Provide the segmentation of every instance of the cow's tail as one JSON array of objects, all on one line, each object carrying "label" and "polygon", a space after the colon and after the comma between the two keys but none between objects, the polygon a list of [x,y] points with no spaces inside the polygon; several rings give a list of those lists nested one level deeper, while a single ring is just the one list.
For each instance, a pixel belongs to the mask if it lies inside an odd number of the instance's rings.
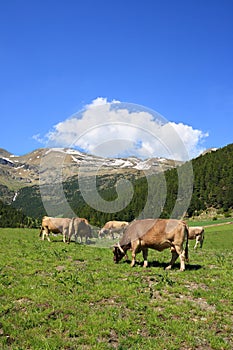
[{"label": "cow's tail", "polygon": [[188,228],[186,224],[185,225],[185,259],[187,263],[189,261],[188,252]]}]

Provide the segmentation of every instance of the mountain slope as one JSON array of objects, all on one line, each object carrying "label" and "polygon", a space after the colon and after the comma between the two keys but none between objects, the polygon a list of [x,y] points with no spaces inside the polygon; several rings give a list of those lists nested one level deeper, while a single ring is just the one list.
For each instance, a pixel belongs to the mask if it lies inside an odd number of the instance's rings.
[{"label": "mountain slope", "polygon": [[[134,168],[139,164],[143,164],[141,160],[139,163],[133,157],[134,163],[130,158],[131,166],[127,163],[127,167],[112,166],[116,160],[108,160],[108,165],[105,164],[100,170],[96,179],[97,189],[102,198],[110,202],[115,200],[117,196],[116,189],[116,183],[121,178],[128,179],[132,184],[134,188],[134,195],[130,203],[123,210],[113,213],[102,213],[90,207],[84,200],[80,192],[78,178],[78,172],[67,173],[63,185],[64,193],[69,204],[77,215],[88,218],[92,224],[101,225],[105,222],[112,219],[125,220],[131,221],[141,213],[149,198],[149,206],[148,215],[154,215],[160,206],[163,207],[161,216],[166,218],[170,216],[177,200],[178,186],[178,168],[170,168],[164,172],[152,173],[145,177],[145,173]],[[189,217],[197,215],[208,208],[213,207],[226,213],[229,209],[233,208],[233,143],[220,149],[208,152],[189,162],[187,162],[192,164],[194,177],[192,197],[187,212]],[[45,183],[40,187],[37,185],[25,186],[19,189],[16,197],[13,190],[10,194],[15,196],[13,204],[16,208],[22,209],[28,216],[39,218],[46,213],[41,197],[41,189],[49,189],[48,194],[48,200],[53,195],[50,191],[52,187]],[[88,160],[84,155],[76,155],[74,163],[66,160],[65,170],[76,169],[74,165],[80,156],[79,162]],[[100,160],[95,163],[92,158],[92,162],[87,166],[87,179],[93,175],[93,171]],[[55,205],[58,215],[67,215],[58,201]],[[166,200],[161,196],[164,178],[166,179]],[[64,150],[59,150],[60,156],[64,156],[63,154]],[[123,164],[129,160],[117,160]],[[179,169],[183,169],[187,163],[183,165],[179,166]],[[185,199],[181,196],[178,200],[182,202]],[[53,150],[47,154],[54,156]],[[148,187],[148,178],[150,182],[150,190]],[[58,153],[55,154],[59,160]],[[3,190],[8,190],[5,186]],[[127,202],[127,192],[125,195]]]},{"label": "mountain slope", "polygon": [[[5,187],[5,192],[0,190],[0,199],[4,202],[9,203],[9,196],[13,200],[16,192],[22,188],[42,184],[46,184],[55,180],[50,174],[56,174],[59,176],[62,172],[62,181],[64,182],[77,177],[81,169],[88,176],[94,175],[98,172],[99,176],[122,174],[127,176],[128,173],[133,174],[136,178],[143,176],[145,171],[155,173],[161,172],[172,167],[182,163],[180,162],[162,158],[153,158],[146,160],[142,160],[132,157],[126,159],[122,158],[115,159],[113,158],[104,158],[88,155],[72,149],[58,148],[52,149],[38,149],[23,156],[16,156],[0,148],[0,184]],[[7,196],[5,198],[6,188],[8,188]]]}]

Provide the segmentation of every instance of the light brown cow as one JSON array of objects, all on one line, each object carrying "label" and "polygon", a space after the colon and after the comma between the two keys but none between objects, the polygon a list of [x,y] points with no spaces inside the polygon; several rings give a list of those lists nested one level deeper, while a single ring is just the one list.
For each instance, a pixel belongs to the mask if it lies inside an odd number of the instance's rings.
[{"label": "light brown cow", "polygon": [[189,234],[188,236],[189,240],[194,240],[195,238],[196,242],[194,248],[195,249],[197,249],[198,244],[200,244],[200,248],[202,248],[204,239],[204,228],[200,226],[198,227],[189,227]]},{"label": "light brown cow", "polygon": [[41,228],[40,233],[40,238],[42,235],[42,239],[43,241],[46,235],[47,240],[50,241],[49,234],[51,232],[55,233],[59,233],[63,234],[63,242],[67,242],[65,241],[68,240],[69,226],[71,219],[69,218],[56,218],[52,217],[44,216],[42,220]]},{"label": "light brown cow", "polygon": [[[120,242],[113,249],[115,263],[117,263],[125,256],[128,249],[132,249],[132,259],[131,266],[135,266],[135,260],[136,254],[142,251],[144,260],[144,268],[148,265],[147,259],[148,253],[148,248],[154,249],[160,251],[170,247],[172,255],[171,261],[170,262],[166,269],[171,269],[179,255],[180,261],[180,270],[185,271],[185,260],[188,261],[188,229],[186,225],[183,221],[172,219],[169,220],[165,219],[145,219],[143,220],[137,220],[132,222],[126,229]],[[182,248],[185,242],[185,249]]]},{"label": "light brown cow", "polygon": [[129,224],[127,221],[108,221],[99,232],[99,237],[101,238],[105,236],[110,234],[113,240],[114,239],[114,233],[119,233],[117,234],[123,233],[125,229]]},{"label": "light brown cow", "polygon": [[87,219],[83,218],[79,218],[77,217],[71,219],[69,227],[69,235],[68,241],[70,242],[72,235],[74,235],[76,244],[78,242],[78,238],[79,236],[82,244],[82,239],[85,238],[85,243],[87,243],[88,239],[93,237],[91,227]]}]

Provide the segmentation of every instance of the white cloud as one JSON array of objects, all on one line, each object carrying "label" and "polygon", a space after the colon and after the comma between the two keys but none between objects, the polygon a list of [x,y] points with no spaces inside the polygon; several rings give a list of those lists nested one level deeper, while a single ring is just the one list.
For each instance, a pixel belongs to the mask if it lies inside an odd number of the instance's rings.
[{"label": "white cloud", "polygon": [[[142,158],[157,157],[164,157],[177,160],[186,160],[199,155],[202,150],[201,143],[209,135],[199,130],[194,129],[190,126],[180,123],[169,122],[157,113],[143,107],[131,104],[124,103],[114,100],[108,103],[107,98],[98,97],[82,111],[68,119],[55,125],[53,130],[46,135],[47,143],[47,147],[76,147],[88,153],[115,157],[131,155],[137,156]],[[38,134],[35,138],[39,139]]]},{"label": "white cloud", "polygon": [[[86,107],[86,109],[89,109],[94,108],[98,106],[105,105],[109,104],[109,101],[108,103],[107,98],[102,97],[98,97],[92,101],[91,104],[87,104]],[[114,103],[120,103],[120,101],[113,99],[115,100],[112,100],[110,104]]]},{"label": "white cloud", "polygon": [[202,145],[204,140],[209,136],[209,134],[197,129],[194,129],[190,126],[179,123],[177,124],[173,122],[170,123],[182,140],[191,158],[192,158],[198,155],[204,151],[204,149]]}]

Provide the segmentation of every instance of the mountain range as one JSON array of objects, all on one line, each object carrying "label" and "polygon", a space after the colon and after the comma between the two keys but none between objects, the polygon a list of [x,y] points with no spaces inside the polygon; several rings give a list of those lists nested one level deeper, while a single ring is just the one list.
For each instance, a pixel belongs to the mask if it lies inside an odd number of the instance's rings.
[{"label": "mountain range", "polygon": [[[186,209],[186,217],[201,215],[211,209],[220,215],[232,215],[233,205],[233,143],[221,148],[208,149],[196,158],[184,163],[162,158],[155,158],[143,160],[134,157],[124,158],[103,158],[85,154],[73,149],[64,148],[48,149],[38,149],[23,156],[16,156],[0,148],[0,226],[4,227],[8,226],[15,227],[22,225],[36,225],[47,212],[45,202],[49,203],[56,216],[65,216],[69,214],[63,204],[68,203],[74,214],[81,217],[86,217],[94,225],[99,227],[109,220],[119,220],[130,221],[141,216],[145,215],[144,209],[146,206],[147,212],[146,217],[153,217],[159,215],[167,218],[174,214],[174,208],[183,208],[183,203],[189,203]],[[80,184],[80,172],[86,182],[91,198],[93,189],[88,187],[94,180],[96,185],[96,193],[110,206],[118,197],[117,187],[120,179],[129,180],[133,188],[133,199],[129,202],[128,193],[123,188],[122,197],[125,205],[122,211],[97,210],[85,200]],[[61,197],[57,196],[57,189],[56,184],[60,182],[62,193]],[[193,175],[187,171],[191,166]]]},{"label": "mountain range", "polygon": [[124,176],[133,175],[137,178],[151,173],[159,173],[182,164],[182,162],[163,158],[153,158],[142,160],[135,157],[123,158],[105,158],[86,154],[70,148],[41,148],[22,156],[13,155],[5,149],[0,149],[0,200],[8,204],[15,200],[19,189],[33,186],[41,184],[47,184],[54,180],[54,177],[50,175],[62,172],[62,181],[65,182],[78,177],[80,169],[88,176],[96,175],[101,176],[126,175]]}]

